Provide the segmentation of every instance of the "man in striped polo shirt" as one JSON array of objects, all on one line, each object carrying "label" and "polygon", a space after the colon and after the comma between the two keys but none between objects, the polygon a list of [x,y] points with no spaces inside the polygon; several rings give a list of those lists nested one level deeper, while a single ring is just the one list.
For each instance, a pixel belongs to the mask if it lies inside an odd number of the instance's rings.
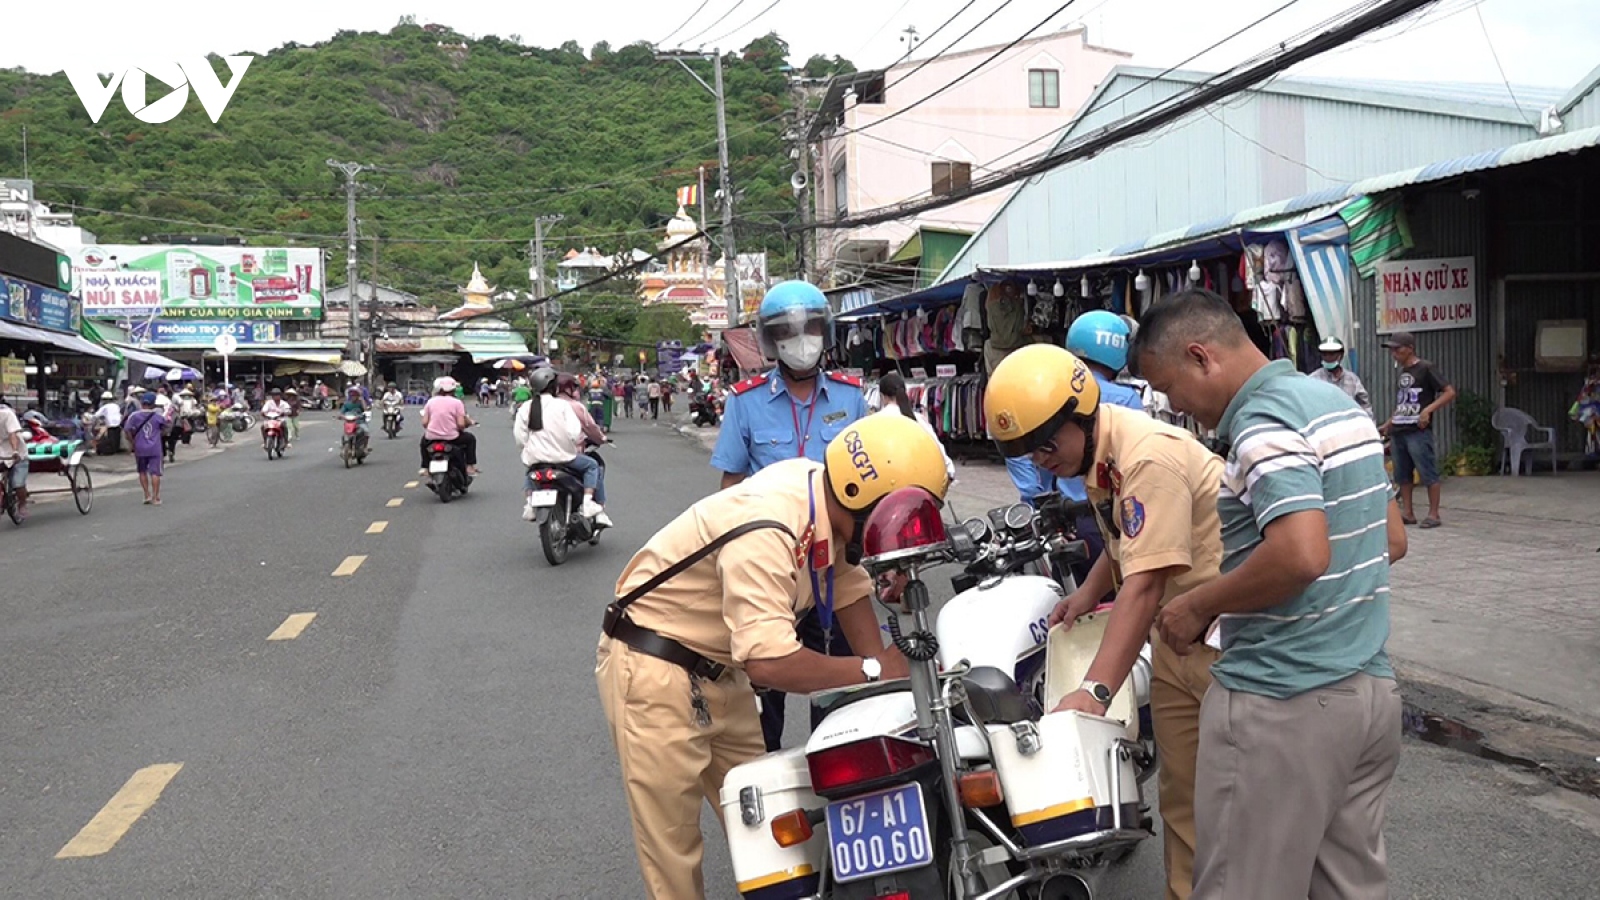
[{"label": "man in striped polo shirt", "polygon": [[1270,362],[1250,341],[1228,302],[1204,289],[1187,289],[1156,302],[1142,318],[1133,353],[1140,375],[1178,407],[1213,429],[1228,450],[1218,503],[1224,551],[1220,577],[1171,600],[1156,621],[1163,640],[1179,652],[1192,651],[1210,623],[1220,618],[1223,655],[1213,668],[1214,681],[1202,705],[1195,796],[1197,852],[1194,897],[1200,900],[1387,898],[1388,878],[1383,834],[1386,793],[1399,759],[1402,702],[1384,646],[1389,632],[1389,563],[1404,553],[1404,530],[1384,468],[1381,443],[1372,420],[1340,389],[1301,376],[1288,361]]}]

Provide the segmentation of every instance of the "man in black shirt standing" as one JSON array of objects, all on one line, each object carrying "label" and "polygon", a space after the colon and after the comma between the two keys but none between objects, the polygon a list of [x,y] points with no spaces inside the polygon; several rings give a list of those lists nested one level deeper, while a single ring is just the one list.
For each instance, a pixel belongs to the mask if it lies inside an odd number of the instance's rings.
[{"label": "man in black shirt standing", "polygon": [[1394,332],[1383,343],[1401,370],[1395,408],[1389,420],[1379,430],[1390,436],[1395,478],[1399,489],[1403,521],[1407,524],[1417,524],[1413,503],[1413,470],[1417,472],[1428,493],[1429,515],[1420,523],[1423,528],[1439,528],[1441,488],[1431,427],[1433,414],[1456,399],[1456,391],[1431,363],[1417,356],[1415,337],[1409,332]]}]

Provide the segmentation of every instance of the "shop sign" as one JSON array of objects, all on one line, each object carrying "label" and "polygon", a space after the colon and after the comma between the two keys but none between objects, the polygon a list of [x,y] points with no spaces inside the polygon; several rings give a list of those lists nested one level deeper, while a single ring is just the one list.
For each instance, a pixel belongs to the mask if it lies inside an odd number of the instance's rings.
[{"label": "shop sign", "polygon": [[1477,298],[1475,257],[1380,262],[1377,267],[1378,333],[1385,334],[1401,331],[1425,331],[1476,327]]},{"label": "shop sign", "polygon": [[80,320],[76,304],[71,296],[64,292],[12,278],[0,278],[0,318],[57,331],[76,332]]},{"label": "shop sign", "polygon": [[[0,230],[0,273],[63,291],[70,291],[72,287],[73,264],[71,258],[57,252],[51,248]],[[31,182],[6,182],[5,193],[0,199],[15,198],[24,193],[15,186],[23,183],[31,186]]]},{"label": "shop sign", "polygon": [[13,397],[27,392],[26,377],[26,362],[22,359],[9,356],[0,359],[0,393]]},{"label": "shop sign", "polygon": [[135,322],[129,331],[130,337],[140,344],[172,347],[211,348],[219,335],[228,334],[241,346],[280,343],[282,326],[278,322],[169,320],[157,319],[147,322]]},{"label": "shop sign", "polygon": [[322,252],[315,248],[262,248],[225,246],[97,245],[79,249],[73,259],[73,273],[83,299],[83,313],[93,318],[123,318],[158,315],[171,319],[322,319],[325,288]]}]

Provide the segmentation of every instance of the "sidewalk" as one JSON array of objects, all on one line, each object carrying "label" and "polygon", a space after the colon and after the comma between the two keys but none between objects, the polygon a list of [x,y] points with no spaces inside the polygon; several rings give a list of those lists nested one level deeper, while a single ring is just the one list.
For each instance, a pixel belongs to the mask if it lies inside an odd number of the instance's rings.
[{"label": "sidewalk", "polygon": [[[1600,473],[1562,473],[1557,476],[1452,478],[1444,483],[1442,529],[1409,529],[1409,555],[1392,569],[1392,630],[1388,648],[1403,679],[1408,702],[1485,732],[1485,741],[1514,756],[1562,764],[1594,763],[1600,755],[1600,579]],[[1003,467],[985,462],[957,462],[957,482],[948,495],[952,506],[963,519],[1018,499]],[[711,451],[717,429],[679,428]]]}]

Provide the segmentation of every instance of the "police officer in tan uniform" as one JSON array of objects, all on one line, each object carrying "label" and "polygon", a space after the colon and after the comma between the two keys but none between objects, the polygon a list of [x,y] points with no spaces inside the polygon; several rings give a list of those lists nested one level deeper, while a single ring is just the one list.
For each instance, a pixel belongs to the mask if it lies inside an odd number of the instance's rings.
[{"label": "police officer in tan uniform", "polygon": [[[1035,464],[1063,478],[1082,477],[1107,547],[1080,587],[1060,603],[1048,621],[1068,627],[1113,591],[1117,593],[1102,643],[1080,689],[1064,697],[1057,708],[1103,716],[1117,688],[1122,685],[1151,632],[1159,609],[1172,598],[1219,576],[1222,548],[1217,501],[1224,463],[1188,433],[1136,410],[1100,403],[1100,386],[1084,362],[1059,346],[1035,345],[1014,351],[993,372],[984,397],[988,429],[1008,458],[1029,455]],[[1201,702],[1211,681],[1210,666],[1220,654],[1208,645],[1181,657],[1164,642],[1154,642],[1150,707],[1160,761],[1160,803],[1163,820],[1168,899],[1190,896],[1195,849],[1194,790]]]},{"label": "police officer in tan uniform", "polygon": [[[806,693],[908,674],[905,657],[885,645],[871,604],[872,580],[859,565],[865,519],[880,499],[899,487],[920,486],[942,500],[948,481],[937,441],[910,418],[877,416],[857,421],[828,444],[822,463],[800,458],[771,464],[738,484],[699,501],[653,536],[626,566],[616,586],[617,601],[608,607],[595,667],[599,690],[620,762],[632,816],[637,854],[648,894],[661,900],[703,897],[701,805],[707,799],[720,814],[719,793],[728,770],[765,753],[752,683],[791,693]],[[829,656],[801,647],[795,621],[813,606],[831,605],[853,648],[873,651],[867,656]]]}]

